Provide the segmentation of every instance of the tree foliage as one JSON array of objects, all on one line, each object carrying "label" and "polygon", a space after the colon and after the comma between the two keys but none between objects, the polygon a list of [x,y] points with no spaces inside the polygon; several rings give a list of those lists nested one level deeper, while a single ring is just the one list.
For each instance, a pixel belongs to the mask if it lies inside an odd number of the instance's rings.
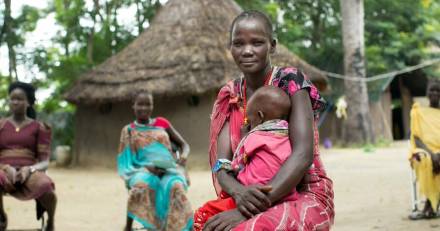
[{"label": "tree foliage", "polygon": [[[11,0],[3,0],[10,5],[0,5],[0,23],[1,29],[0,46],[7,46],[13,53],[9,57],[9,62],[13,64],[7,76],[0,76],[0,116],[6,114],[7,85],[15,79],[24,80],[16,75],[15,67],[19,65],[24,66],[28,69],[37,69],[45,78],[33,78],[32,82],[40,89],[49,89],[53,91],[50,97],[37,107],[41,117],[49,122],[58,121],[52,124],[53,132],[56,137],[54,143],[71,144],[73,136],[73,124],[72,113],[75,109],[73,105],[67,104],[63,98],[63,94],[80,75],[122,49],[146,28],[160,6],[159,0],[51,0],[46,9],[38,9],[27,5],[23,6],[18,16],[14,17],[9,14],[4,15],[10,8]],[[52,44],[41,44],[31,51],[16,52],[25,44],[28,32],[34,31],[38,22],[42,18],[54,18],[55,24],[51,25],[56,32],[55,36],[50,39]],[[124,10],[135,8],[135,26],[125,24],[119,21]]]},{"label": "tree foliage", "polygon": [[[433,53],[434,47],[440,47],[440,2],[432,0],[417,0],[389,1],[365,0],[365,42],[367,69],[367,76],[371,76],[417,64],[423,60],[440,56],[439,51]],[[236,1],[246,9],[261,9],[271,16],[276,25],[276,31],[279,41],[308,62],[323,70],[339,73],[343,73],[343,56],[340,7],[338,0],[323,1],[319,0],[298,0],[294,1],[274,0],[264,0],[254,1],[238,0]],[[340,80],[329,80],[336,98],[344,91]],[[372,94],[381,89],[387,80],[371,82],[368,87]],[[423,70],[431,76],[438,75],[438,68],[427,68]]]}]

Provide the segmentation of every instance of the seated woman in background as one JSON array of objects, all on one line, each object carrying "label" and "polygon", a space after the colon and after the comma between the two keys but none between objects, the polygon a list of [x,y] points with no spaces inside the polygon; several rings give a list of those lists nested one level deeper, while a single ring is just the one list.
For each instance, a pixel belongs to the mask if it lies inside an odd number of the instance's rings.
[{"label": "seated woman in background", "polygon": [[[190,203],[186,196],[186,191],[188,186],[186,177],[178,169],[178,165],[184,166],[189,152],[189,146],[179,133],[173,128],[169,121],[162,117],[152,118],[153,104],[153,96],[147,92],[141,92],[135,96],[133,108],[136,120],[122,128],[118,159],[118,173],[124,180],[129,191],[126,231],[131,231],[133,219],[140,223],[146,228],[156,230],[192,230],[192,211]],[[172,152],[171,141],[177,145],[181,155],[177,155]]]},{"label": "seated woman in background", "polygon": [[409,219],[416,219],[431,218],[435,217],[438,210],[440,195],[440,80],[431,80],[428,85],[427,96],[429,100],[429,107],[422,107],[419,103],[415,103],[411,111],[411,143],[410,160],[412,168],[414,169],[419,186],[420,193],[428,199],[422,212],[416,212],[410,215]]},{"label": "seated woman in background", "polygon": [[[50,153],[51,132],[49,126],[35,120],[36,114],[33,108],[35,100],[35,90],[33,86],[29,84],[20,82],[15,82],[10,85],[8,90],[9,96],[9,104],[11,116],[4,119],[0,119],[0,183],[1,197],[6,193],[18,199],[23,200],[37,199],[37,208],[44,209],[48,214],[48,222],[45,230],[50,231],[54,230],[54,218],[57,199],[54,190],[54,184],[50,178],[44,173],[48,166]],[[7,217],[3,207],[2,197],[0,200],[0,230],[6,230],[7,224]]]}]

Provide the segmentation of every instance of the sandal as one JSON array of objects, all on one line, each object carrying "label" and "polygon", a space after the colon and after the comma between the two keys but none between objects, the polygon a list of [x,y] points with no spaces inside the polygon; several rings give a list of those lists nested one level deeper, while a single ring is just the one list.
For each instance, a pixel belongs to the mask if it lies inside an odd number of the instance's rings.
[{"label": "sandal", "polygon": [[430,219],[439,218],[440,216],[440,214],[433,212],[427,212],[417,211],[413,211],[408,217],[409,220],[413,220]]}]

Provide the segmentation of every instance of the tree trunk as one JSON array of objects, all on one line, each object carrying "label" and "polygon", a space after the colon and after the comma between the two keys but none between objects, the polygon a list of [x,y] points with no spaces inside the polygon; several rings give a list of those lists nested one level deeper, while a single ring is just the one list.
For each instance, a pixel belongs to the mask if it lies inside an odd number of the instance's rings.
[{"label": "tree trunk", "polygon": [[120,6],[116,3],[113,5],[114,9],[113,7],[112,19],[113,17],[112,23],[114,27],[114,30],[112,34],[112,41],[111,45],[112,49],[112,54],[115,54],[117,51],[117,46],[119,41],[118,40],[118,35],[119,27],[117,19],[117,11],[119,7]]},{"label": "tree trunk", "polygon": [[[10,16],[10,0],[4,0],[5,4],[4,17],[3,21],[3,25],[0,31],[0,48],[3,41],[3,37],[5,36],[6,32],[7,23],[8,19],[7,17],[8,13]],[[9,6],[8,4],[9,2]],[[9,9],[9,13],[8,11]]]},{"label": "tree trunk", "polygon": [[11,16],[11,0],[4,0],[5,6],[4,24],[2,30],[2,35],[3,37],[4,35],[7,46],[8,51],[9,67],[9,76],[10,80],[16,79],[14,80],[17,81],[18,77],[16,67],[16,54],[14,48],[14,39],[12,27],[13,20]]},{"label": "tree trunk", "polygon": [[[342,25],[344,52],[344,65],[345,75],[351,77],[361,77],[365,78],[364,47],[364,11],[363,0],[340,0],[342,16]],[[347,79],[344,84],[347,103],[348,105],[347,111],[348,117],[344,125],[345,133],[344,141],[348,144],[362,144],[374,142],[372,134],[371,121],[369,113],[369,107],[367,87],[365,82],[361,81],[351,81]]]},{"label": "tree trunk", "polygon": [[99,13],[99,1],[95,0],[94,1],[94,8],[92,12],[93,25],[89,35],[88,37],[87,46],[87,59],[89,64],[93,64],[94,62],[93,56],[94,52],[94,39],[96,23],[96,18]]},{"label": "tree trunk", "polygon": [[138,35],[140,35],[143,29],[143,20],[141,20],[141,12],[140,12],[141,10],[139,4],[140,4],[139,0],[137,0],[135,1],[136,7],[136,18],[138,30]]}]

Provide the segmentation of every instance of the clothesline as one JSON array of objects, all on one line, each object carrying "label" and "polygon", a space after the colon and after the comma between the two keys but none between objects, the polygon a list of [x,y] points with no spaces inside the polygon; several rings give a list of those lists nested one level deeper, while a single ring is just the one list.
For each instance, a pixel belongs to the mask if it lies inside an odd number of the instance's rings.
[{"label": "clothesline", "polygon": [[394,71],[386,73],[364,78],[365,77],[352,77],[339,74],[330,72],[323,71],[324,74],[331,78],[341,79],[351,81],[365,82],[369,82],[381,79],[390,78],[395,76],[398,75],[409,72],[439,63],[440,63],[440,58],[436,58],[438,59],[431,59],[416,65],[403,68],[402,70]]}]

